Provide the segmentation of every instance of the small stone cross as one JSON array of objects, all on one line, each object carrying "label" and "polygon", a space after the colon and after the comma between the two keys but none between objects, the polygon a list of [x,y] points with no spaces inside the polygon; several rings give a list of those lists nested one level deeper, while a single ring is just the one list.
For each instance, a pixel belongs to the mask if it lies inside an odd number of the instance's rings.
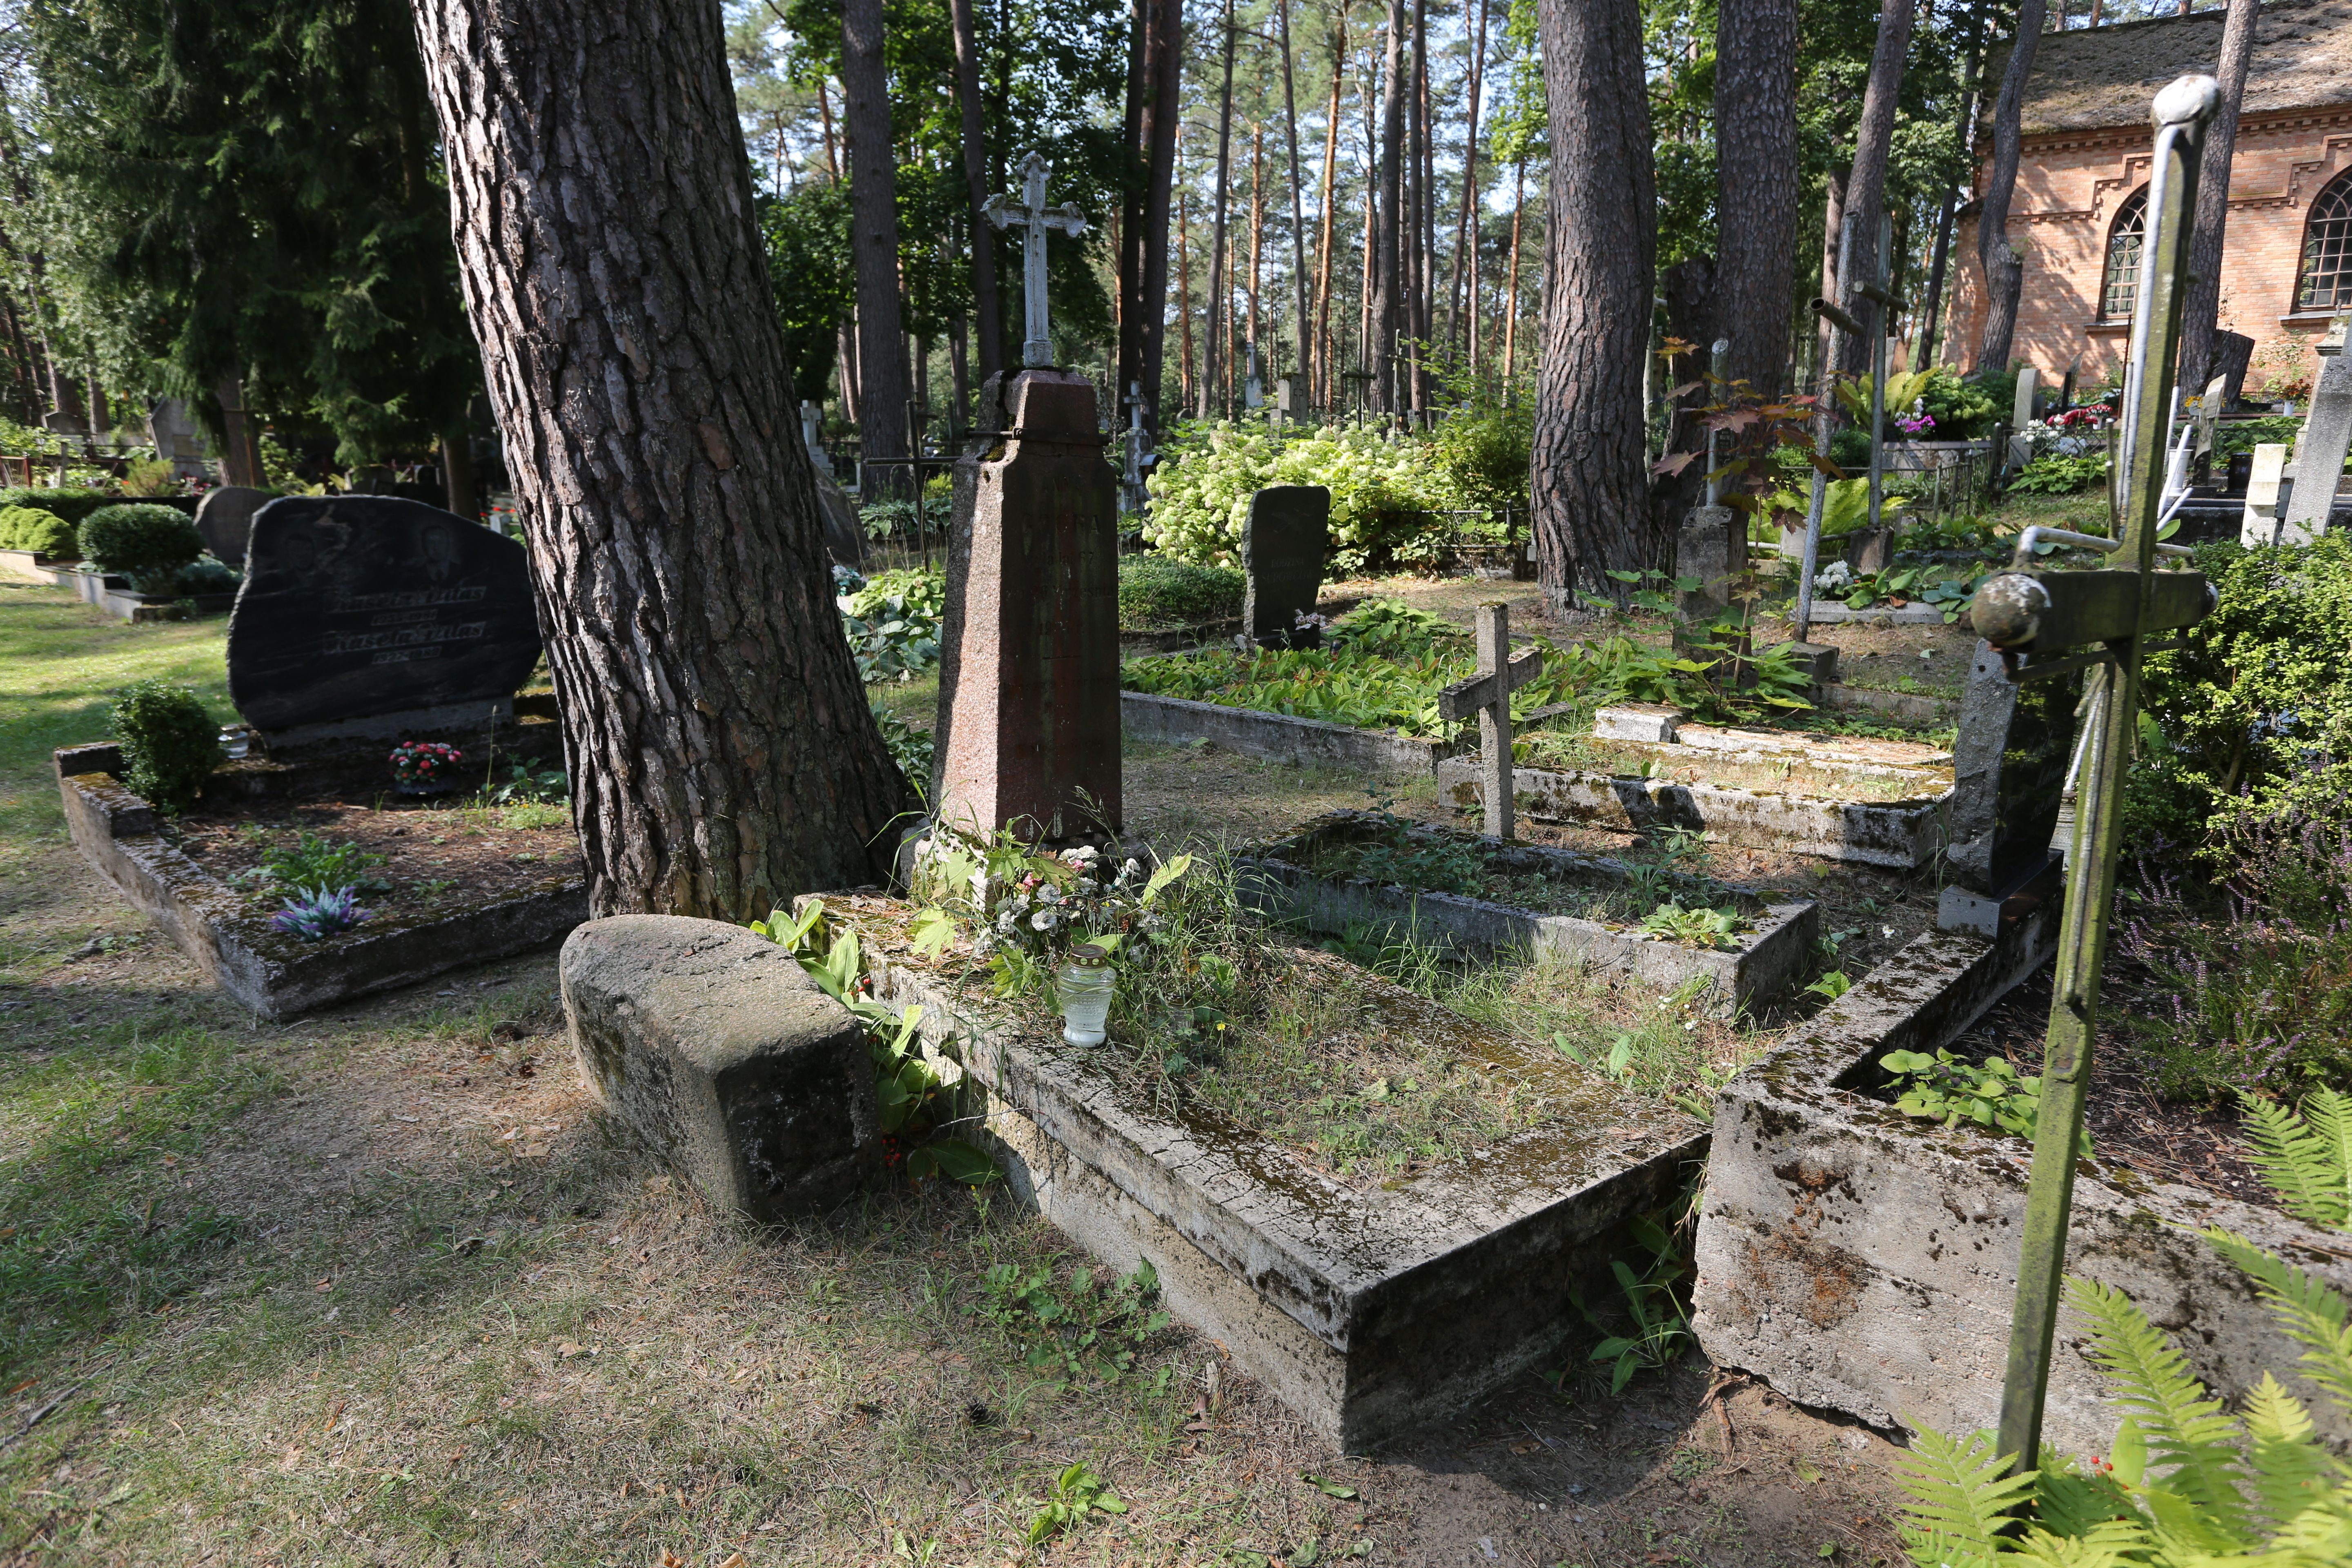
[{"label": "small stone cross", "polygon": [[1048,325],[1046,279],[1046,235],[1055,229],[1074,236],[1084,232],[1089,225],[1070,203],[1050,209],[1045,206],[1049,166],[1039,153],[1032,152],[1022,167],[1022,192],[1018,204],[1002,195],[991,196],[982,211],[999,230],[1020,226],[1025,230],[1024,261],[1025,326],[1023,360],[1025,368],[1048,368],[1054,363]]},{"label": "small stone cross", "polygon": [[1126,460],[1122,481],[1126,493],[1126,510],[1131,512],[1141,512],[1146,496],[1143,458],[1149,437],[1143,424],[1145,403],[1139,382],[1131,382],[1129,394],[1122,401],[1129,414],[1129,424],[1125,433]]},{"label": "small stone cross", "polygon": [[1482,751],[1482,782],[1486,809],[1486,835],[1508,840],[1513,835],[1516,816],[1512,776],[1510,694],[1536,678],[1542,669],[1543,650],[1538,647],[1510,657],[1507,604],[1492,601],[1476,607],[1478,674],[1445,688],[1438,697],[1440,717],[1451,721],[1479,715]]}]

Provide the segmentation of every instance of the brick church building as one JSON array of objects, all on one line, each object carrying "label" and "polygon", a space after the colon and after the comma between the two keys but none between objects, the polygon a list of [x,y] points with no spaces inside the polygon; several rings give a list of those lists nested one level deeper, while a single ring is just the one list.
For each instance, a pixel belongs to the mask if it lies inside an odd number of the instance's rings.
[{"label": "brick church building", "polygon": [[[2156,92],[2180,74],[2215,71],[2224,17],[2220,10],[2042,36],[2024,100],[2020,170],[2009,232],[2026,258],[2012,361],[2032,363],[2050,385],[2073,370],[2086,391],[2121,372],[2134,302],[2152,145],[2148,107]],[[2256,343],[2242,395],[2265,400],[2301,395],[2315,372],[2312,346],[2336,310],[2352,309],[2352,0],[2271,0],[2262,10],[2234,149],[2218,324]],[[1984,301],[1973,206],[1964,211],[1957,239],[1953,327],[1939,358],[1971,364],[1981,332]],[[1979,192],[1989,175],[1990,125],[1979,129]],[[1987,74],[1997,84],[2002,58],[1996,55]]]}]

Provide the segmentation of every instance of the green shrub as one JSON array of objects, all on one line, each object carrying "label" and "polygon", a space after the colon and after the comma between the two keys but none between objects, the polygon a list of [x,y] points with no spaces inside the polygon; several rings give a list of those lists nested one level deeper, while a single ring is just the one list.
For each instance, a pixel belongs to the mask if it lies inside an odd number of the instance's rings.
[{"label": "green shrub", "polygon": [[0,509],[0,549],[24,550],[52,557],[69,557],[76,549],[75,529],[53,512],[33,507],[11,506]]},{"label": "green shrub", "polygon": [[95,510],[82,522],[78,534],[83,558],[102,572],[127,575],[140,593],[174,593],[179,574],[204,553],[204,542],[192,519],[175,508],[151,503],[120,503]]},{"label": "green shrub", "polygon": [[2228,457],[2249,452],[2258,444],[2292,444],[2299,438],[2304,422],[2300,416],[2265,416],[2257,418],[2227,422],[2217,426],[2214,440],[2214,451],[2217,461],[2225,462]]},{"label": "green shrub", "polygon": [[2108,474],[2108,459],[2103,453],[2076,458],[2048,456],[2031,460],[2009,484],[2011,494],[2060,496],[2076,494],[2105,481]]},{"label": "green shrub", "polygon": [[844,568],[836,568],[836,583],[850,589],[836,599],[863,681],[908,680],[939,664],[945,598],[944,572],[937,567],[893,570],[865,579]]},{"label": "green shrub", "polygon": [[2007,378],[2009,384],[1996,393],[1986,378],[1961,378],[1944,366],[1934,368],[1920,397],[1924,411],[1936,422],[1929,438],[1938,441],[1973,439],[1989,435],[1993,423],[2008,418],[2013,398],[2014,376]]},{"label": "green shrub", "polygon": [[10,487],[0,489],[0,507],[23,506],[45,510],[77,526],[97,510],[119,503],[121,498],[101,489],[84,488]]},{"label": "green shrub", "polygon": [[190,596],[234,594],[242,581],[241,574],[207,553],[179,572],[175,586],[169,590],[178,595]]},{"label": "green shrub", "polygon": [[1233,618],[1242,612],[1246,580],[1241,572],[1223,567],[1199,565],[1155,553],[1122,556],[1118,565],[1119,624],[1124,630],[1197,625]]},{"label": "green shrub", "polygon": [[1183,425],[1170,434],[1149,485],[1152,501],[1143,537],[1172,559],[1205,565],[1237,567],[1241,534],[1255,491],[1270,485],[1322,485],[1331,490],[1331,565],[1345,574],[1433,560],[1451,520],[1433,515],[1448,508],[1475,505],[1438,461],[1434,444],[1427,438],[1391,439],[1369,427],[1334,426],[1286,440],[1279,451],[1263,427],[1216,422]]},{"label": "green shrub", "polygon": [[138,682],[120,693],[109,708],[112,730],[123,751],[125,785],[167,815],[177,815],[195,800],[209,773],[224,759],[215,722],[194,689],[157,679]]}]

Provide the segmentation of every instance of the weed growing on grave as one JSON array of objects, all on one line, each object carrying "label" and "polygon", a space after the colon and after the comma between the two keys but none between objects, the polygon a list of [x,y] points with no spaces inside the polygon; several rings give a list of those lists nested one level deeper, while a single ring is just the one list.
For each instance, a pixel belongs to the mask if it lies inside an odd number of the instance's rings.
[{"label": "weed growing on grave", "polygon": [[1570,1301],[1592,1329],[1602,1336],[1589,1352],[1589,1360],[1609,1365],[1612,1396],[1642,1370],[1663,1370],[1675,1361],[1691,1342],[1685,1282],[1691,1271],[1694,1233],[1700,1189],[1695,1184],[1675,1203],[1633,1219],[1628,1228],[1639,1252],[1635,1258],[1613,1258],[1610,1266],[1621,1294],[1606,1314],[1589,1302],[1580,1288],[1570,1290]]},{"label": "weed growing on grave", "polygon": [[[2042,1468],[2012,1474],[1988,1431],[1960,1438],[1923,1427],[1898,1463],[1906,1491],[1906,1544],[1916,1560],[1959,1568],[1985,1568],[1998,1561],[2077,1564],[2082,1568],[2189,1568],[2224,1563],[2317,1565],[2352,1560],[2352,1464],[2327,1450],[2306,1408],[2268,1370],[2233,1418],[2190,1372],[2186,1359],[2121,1290],[2070,1276],[2065,1298],[2090,1328],[2091,1357],[2109,1377],[2124,1412],[2110,1455],[2083,1464],[2045,1451]],[[2216,1226],[2204,1237],[2248,1275],[2288,1336],[2309,1347],[2300,1362],[2305,1374],[2341,1412],[2352,1416],[2352,1304],[2318,1279]]]},{"label": "weed growing on grave", "polygon": [[945,597],[945,579],[942,568],[929,567],[882,572],[870,578],[836,574],[842,591],[836,601],[863,681],[907,681],[938,664]]},{"label": "weed growing on grave", "polygon": [[1130,1370],[1147,1341],[1168,1327],[1171,1318],[1157,1307],[1160,1283],[1151,1263],[1144,1258],[1133,1273],[1102,1282],[1091,1267],[1080,1263],[1060,1276],[1050,1262],[1026,1267],[1006,1261],[991,1266],[983,1278],[980,1314],[1025,1347],[1025,1364],[1063,1386],[1089,1375],[1113,1382]]},{"label": "weed growing on grave", "polygon": [[1133,631],[1194,626],[1232,619],[1240,616],[1246,589],[1243,573],[1224,567],[1197,565],[1156,553],[1124,555],[1119,559],[1118,598],[1121,630]]},{"label": "weed growing on grave", "polygon": [[[1997,1057],[1978,1064],[1960,1059],[1946,1047],[1931,1054],[1896,1049],[1880,1058],[1880,1066],[1892,1076],[1898,1092],[1895,1108],[1909,1116],[1957,1128],[1964,1123],[2029,1139],[2036,1135],[2042,1081],[2038,1076],[2021,1076],[2006,1058]],[[2087,1130],[2081,1134],[2080,1152],[2086,1159],[2094,1152]]]},{"label": "weed growing on grave", "polygon": [[485,789],[483,804],[492,806],[515,806],[526,805],[562,805],[569,800],[568,773],[562,768],[534,771],[523,762],[511,762],[508,781]]},{"label": "weed growing on grave", "polygon": [[337,890],[389,891],[391,884],[374,871],[386,862],[383,855],[364,850],[354,841],[331,842],[320,835],[304,830],[293,846],[271,849],[262,859],[261,869],[272,882],[298,895],[321,895]]},{"label": "weed growing on grave", "polygon": [[1041,1545],[1059,1534],[1078,1528],[1093,1512],[1114,1515],[1126,1513],[1128,1506],[1117,1497],[1114,1488],[1082,1460],[1068,1467],[1055,1479],[1048,1494],[1029,1525],[1027,1538],[1031,1546]]}]

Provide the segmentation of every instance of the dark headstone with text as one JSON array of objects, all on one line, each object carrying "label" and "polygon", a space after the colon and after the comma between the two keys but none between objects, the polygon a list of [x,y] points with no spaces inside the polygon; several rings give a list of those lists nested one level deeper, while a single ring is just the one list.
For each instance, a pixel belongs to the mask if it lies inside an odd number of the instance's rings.
[{"label": "dark headstone with text", "polygon": [[270,492],[251,487],[228,485],[217,487],[205,493],[198,504],[194,519],[210,553],[231,567],[242,566],[254,517],[272,498]]},{"label": "dark headstone with text", "polygon": [[1245,580],[1244,620],[1246,635],[1258,647],[1273,648],[1316,646],[1315,628],[1299,629],[1297,618],[1317,611],[1328,545],[1330,491],[1323,486],[1272,486],[1254,494],[1240,545]]},{"label": "dark headstone with text", "polygon": [[479,724],[496,709],[503,712],[533,669],[541,646],[525,550],[511,540],[435,507],[393,497],[345,495],[279,498],[256,514],[247,548],[245,580],[232,616],[226,649],[230,694],[242,716],[272,741],[356,739]]}]

